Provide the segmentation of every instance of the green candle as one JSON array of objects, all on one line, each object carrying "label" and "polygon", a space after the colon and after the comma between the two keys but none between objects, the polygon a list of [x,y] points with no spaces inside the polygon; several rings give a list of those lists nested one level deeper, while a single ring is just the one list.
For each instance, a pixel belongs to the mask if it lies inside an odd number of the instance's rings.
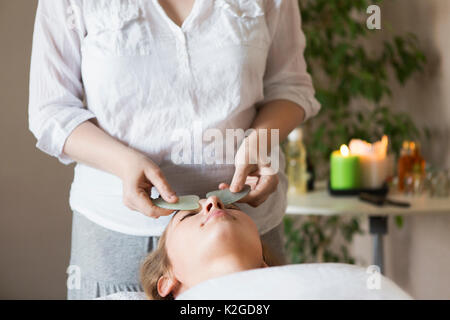
[{"label": "green candle", "polygon": [[331,188],[335,190],[340,190],[355,189],[360,187],[360,172],[359,157],[354,155],[350,155],[348,147],[344,144],[338,151],[334,151],[331,156],[330,173],[330,178]]}]

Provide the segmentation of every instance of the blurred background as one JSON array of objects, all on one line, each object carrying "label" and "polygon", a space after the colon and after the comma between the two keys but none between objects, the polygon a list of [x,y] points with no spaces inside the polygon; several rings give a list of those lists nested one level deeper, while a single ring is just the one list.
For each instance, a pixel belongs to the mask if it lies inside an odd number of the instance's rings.
[{"label": "blurred background", "polygon": [[[403,140],[415,140],[421,147],[421,153],[427,164],[437,170],[450,168],[450,37],[450,0],[392,0],[386,1],[344,0],[328,1],[324,8],[317,5],[324,0],[301,0],[305,32],[308,39],[307,57],[318,91],[318,96],[324,106],[323,111],[304,128],[305,144],[310,158],[317,159],[316,173],[319,180],[327,175],[326,159],[331,151],[355,137],[375,141],[385,133],[390,136],[394,153],[398,153]],[[2,43],[0,50],[0,131],[0,299],[64,299],[66,292],[66,270],[69,259],[71,216],[68,199],[73,167],[64,166],[35,148],[35,140],[28,128],[28,78],[36,0],[0,0],[0,36]],[[386,269],[385,274],[414,297],[421,299],[450,299],[450,212],[388,219],[389,234],[384,238]],[[359,231],[346,246],[355,263],[367,266],[371,263],[372,238],[367,234],[368,220],[360,219],[358,227]],[[369,31],[365,29],[366,7],[374,2],[381,6],[382,29]],[[322,36],[328,27],[339,39],[332,43]],[[370,127],[378,113],[380,117],[376,127]],[[303,262],[316,260],[317,256],[309,255]],[[289,255],[300,257],[302,253],[290,250]],[[352,23],[363,17],[363,24]],[[321,126],[327,128],[323,133],[317,128]]]}]

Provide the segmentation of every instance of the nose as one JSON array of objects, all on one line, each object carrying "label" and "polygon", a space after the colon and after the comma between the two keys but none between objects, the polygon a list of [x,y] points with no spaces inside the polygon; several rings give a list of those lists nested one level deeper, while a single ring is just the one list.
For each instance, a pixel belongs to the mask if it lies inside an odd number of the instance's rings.
[{"label": "nose", "polygon": [[216,196],[209,196],[202,204],[202,205],[206,215],[216,209],[224,209],[224,206],[220,199]]}]

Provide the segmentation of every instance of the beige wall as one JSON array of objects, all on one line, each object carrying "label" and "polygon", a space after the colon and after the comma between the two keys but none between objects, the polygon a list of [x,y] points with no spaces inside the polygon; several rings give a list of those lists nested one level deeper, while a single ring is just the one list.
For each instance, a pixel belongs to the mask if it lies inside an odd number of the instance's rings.
[{"label": "beige wall", "polygon": [[58,161],[45,155],[34,147],[35,140],[27,127],[28,74],[34,17],[37,1],[23,0],[0,0],[0,91],[0,155],[0,298],[65,298],[65,268],[68,263],[71,215],[68,203],[68,195],[72,174],[71,168],[58,164]]},{"label": "beige wall", "polygon": [[[73,167],[66,167],[34,148],[35,141],[27,127],[28,72],[34,14],[37,0],[0,0],[0,91],[0,155],[0,298],[65,298],[65,269],[68,263],[70,236],[70,209],[68,205],[68,196]],[[404,89],[397,91],[394,105],[405,110],[410,110],[417,121],[433,127],[434,145],[426,148],[427,159],[438,165],[449,165],[450,157],[449,137],[450,103],[450,31],[450,0],[396,0],[383,8],[383,18],[391,21],[395,31],[412,31],[418,34],[430,60],[424,75],[417,78]],[[420,298],[450,298],[450,274],[450,216],[431,216],[406,219],[405,227],[399,230],[391,224],[389,236],[386,241],[387,274],[414,296]],[[368,264],[371,260],[370,253],[371,239],[367,236],[357,238],[355,245],[355,253]]]}]

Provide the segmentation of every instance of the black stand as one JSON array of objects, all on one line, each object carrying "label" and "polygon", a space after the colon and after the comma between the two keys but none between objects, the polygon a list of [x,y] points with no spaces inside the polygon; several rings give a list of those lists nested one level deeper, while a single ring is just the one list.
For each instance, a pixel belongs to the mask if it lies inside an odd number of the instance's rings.
[{"label": "black stand", "polygon": [[374,264],[380,268],[380,272],[384,275],[384,270],[383,247],[383,235],[387,234],[388,229],[387,220],[388,216],[369,216],[369,232],[374,236],[373,249],[373,258]]}]

